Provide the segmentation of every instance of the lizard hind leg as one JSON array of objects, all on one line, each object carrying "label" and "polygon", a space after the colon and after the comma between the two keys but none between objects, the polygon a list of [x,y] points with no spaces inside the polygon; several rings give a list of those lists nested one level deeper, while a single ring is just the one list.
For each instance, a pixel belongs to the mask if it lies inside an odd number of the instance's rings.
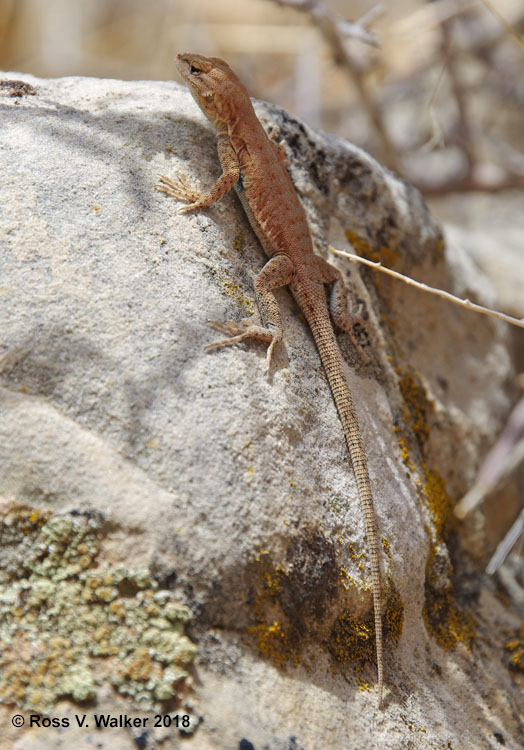
[{"label": "lizard hind leg", "polygon": [[319,275],[317,280],[323,283],[332,285],[329,305],[331,318],[338,328],[348,334],[353,344],[361,356],[364,364],[367,364],[370,360],[369,356],[364,350],[355,333],[354,327],[358,322],[365,329],[365,322],[362,316],[352,314],[350,310],[350,301],[348,291],[340,271],[322,258],[318,256],[315,257],[316,267],[316,271]]},{"label": "lizard hind leg", "polygon": [[264,342],[268,345],[266,360],[266,376],[270,371],[273,354],[276,346],[282,341],[283,333],[281,314],[273,290],[290,283],[294,274],[294,265],[288,257],[283,255],[277,255],[270,259],[258,275],[255,281],[255,291],[257,303],[264,325],[256,325],[252,321],[244,319],[240,322],[230,321],[223,323],[212,321],[211,325],[216,329],[230,336],[226,339],[207,345],[206,350],[232,345],[249,339],[253,339]]}]

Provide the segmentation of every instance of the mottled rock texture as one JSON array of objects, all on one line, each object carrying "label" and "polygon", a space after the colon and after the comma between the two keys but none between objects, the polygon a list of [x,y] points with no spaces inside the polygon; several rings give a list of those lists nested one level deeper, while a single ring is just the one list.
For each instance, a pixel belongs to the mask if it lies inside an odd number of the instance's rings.
[{"label": "mottled rock texture", "polygon": [[[383,551],[387,692],[384,710],[377,713],[371,600],[363,521],[342,433],[311,336],[286,290],[279,292],[286,334],[271,377],[264,378],[265,353],[258,345],[203,352],[215,336],[207,321],[257,316],[252,281],[265,259],[235,197],[228,196],[202,214],[177,216],[175,203],[153,189],[159,173],[182,174],[208,185],[219,174],[214,135],[188,94],[175,84],[70,78],[52,81],[4,73],[31,83],[36,92],[4,86],[0,98],[0,493],[3,497],[0,596],[3,622],[1,712],[5,747],[30,749],[69,746],[115,748],[156,747],[212,749],[439,748],[516,746],[522,735],[522,676],[509,670],[510,654],[503,647],[518,620],[493,594],[480,570],[490,550],[480,511],[465,530],[452,520],[451,509],[473,478],[481,455],[499,430],[509,408],[512,368],[504,325],[462,310],[337,259],[367,325],[355,329],[370,360],[366,364],[345,335],[339,336],[367,450]],[[464,251],[447,243],[416,192],[349,143],[315,132],[277,108],[257,102],[260,118],[286,140],[291,174],[304,201],[320,254],[328,243],[355,249],[428,283],[481,301],[496,302],[490,286]],[[175,726],[95,729],[94,713],[146,717],[168,713],[191,716],[191,736]],[[71,719],[69,727],[14,728],[10,717],[31,712]],[[17,663],[36,667],[21,682],[13,670]],[[86,713],[89,727],[76,725],[74,716]]]}]

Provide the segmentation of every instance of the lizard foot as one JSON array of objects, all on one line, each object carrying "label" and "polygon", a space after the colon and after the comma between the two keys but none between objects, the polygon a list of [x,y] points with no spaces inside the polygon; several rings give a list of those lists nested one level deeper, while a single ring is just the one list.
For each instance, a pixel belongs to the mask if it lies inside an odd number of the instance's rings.
[{"label": "lizard foot", "polygon": [[369,364],[371,360],[364,347],[370,345],[370,339],[367,328],[366,321],[361,317],[356,318],[352,318],[343,329],[349,336],[356,350],[359,354],[363,365]]},{"label": "lizard foot", "polygon": [[159,175],[159,181],[155,187],[156,190],[176,199],[189,202],[189,204],[178,208],[176,213],[184,213],[191,210],[197,206],[201,191],[201,187],[199,183],[195,188],[182,174],[173,179],[163,175]]},{"label": "lizard foot", "polygon": [[349,319],[344,316],[341,316],[335,319],[336,325],[349,336],[354,347],[360,356],[362,364],[367,365],[371,360],[364,347],[370,347],[370,338],[365,318],[361,316],[357,317],[353,316]]},{"label": "lizard foot", "polygon": [[235,321],[227,321],[223,323],[216,321],[210,321],[211,326],[217,330],[229,335],[229,338],[214,342],[206,346],[205,351],[238,343],[249,339],[253,339],[264,342],[268,345],[265,374],[269,374],[273,351],[275,346],[280,340],[272,331],[261,326],[255,325],[248,319],[243,319],[239,322]]},{"label": "lizard foot", "polygon": [[360,316],[359,318],[353,319],[350,332],[349,333],[351,340],[361,357],[363,364],[368,364],[371,360],[364,347],[370,347],[370,337],[368,331],[366,320]]}]

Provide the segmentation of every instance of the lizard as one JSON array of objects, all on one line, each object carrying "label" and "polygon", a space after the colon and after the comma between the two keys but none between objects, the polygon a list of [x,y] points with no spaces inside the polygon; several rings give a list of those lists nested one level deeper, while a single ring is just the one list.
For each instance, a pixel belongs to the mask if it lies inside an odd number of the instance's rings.
[{"label": "lizard", "polygon": [[[156,189],[187,204],[178,208],[180,214],[209,207],[234,187],[251,225],[269,259],[256,278],[254,286],[257,304],[264,325],[258,325],[249,320],[211,324],[229,337],[209,345],[206,349],[223,347],[250,339],[267,343],[266,374],[270,371],[274,349],[283,339],[282,320],[274,290],[287,285],[303,313],[312,333],[340,420],[356,480],[363,516],[370,560],[378,683],[378,706],[382,704],[384,669],[382,617],[382,588],[377,525],[365,450],[353,398],[344,370],[343,360],[331,320],[340,328],[352,334],[352,327],[347,315],[348,295],[341,272],[314,252],[313,242],[305,212],[286,168],[286,155],[283,146],[267,135],[255,112],[247,89],[225,61],[192,53],[177,54],[176,65],[198,106],[215,127],[218,153],[222,174],[207,191],[195,190],[182,176],[172,180],[162,175]],[[332,287],[329,307],[326,299],[325,284]]]}]

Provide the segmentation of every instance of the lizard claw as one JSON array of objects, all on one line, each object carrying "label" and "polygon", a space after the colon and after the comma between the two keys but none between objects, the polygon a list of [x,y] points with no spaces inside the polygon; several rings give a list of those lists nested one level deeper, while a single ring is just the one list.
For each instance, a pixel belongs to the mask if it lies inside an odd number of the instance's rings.
[{"label": "lizard claw", "polygon": [[264,376],[269,377],[271,372],[271,368],[272,358],[275,346],[278,341],[274,336],[267,350],[266,359],[266,367],[264,371]]},{"label": "lizard claw", "polygon": [[206,351],[227,346],[244,341],[251,338],[262,342],[268,345],[265,375],[268,375],[270,371],[273,352],[276,345],[280,341],[279,337],[274,335],[270,330],[254,324],[248,319],[242,319],[240,322],[231,320],[225,322],[209,321],[210,325],[217,330],[229,336],[228,338],[211,343],[205,347]]},{"label": "lizard claw", "polygon": [[208,350],[234,344],[239,342],[250,336],[250,328],[254,327],[249,320],[244,319],[239,322],[232,320],[223,322],[213,321],[209,321],[210,325],[215,329],[229,336],[229,338],[214,342],[206,346],[204,350]]},{"label": "lizard claw", "polygon": [[[170,178],[164,175],[159,175],[159,182],[155,185],[155,189],[165,194],[178,200],[187,201],[191,204],[195,204],[200,197],[201,189],[200,182],[196,187],[192,186],[184,175],[179,175],[175,178]],[[190,205],[179,208],[177,213],[184,212],[193,208],[193,205]]]},{"label": "lizard claw", "polygon": [[[251,324],[250,320],[243,319],[240,321],[231,320],[223,322],[215,321],[208,321],[211,327],[223,333],[233,336],[245,334]],[[215,346],[214,343],[208,346]]]},{"label": "lizard claw", "polygon": [[182,215],[189,212],[193,210],[197,207],[197,204],[193,203],[190,204],[181,206],[176,209],[175,213],[178,215]]}]

